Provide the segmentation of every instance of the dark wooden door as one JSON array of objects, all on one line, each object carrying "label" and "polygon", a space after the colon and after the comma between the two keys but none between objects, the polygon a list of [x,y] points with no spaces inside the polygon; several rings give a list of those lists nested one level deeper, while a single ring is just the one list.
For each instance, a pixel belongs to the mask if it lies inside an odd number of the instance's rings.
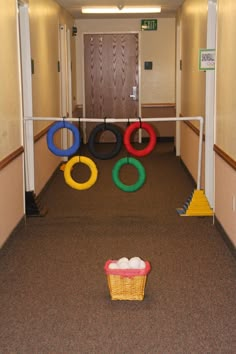
[{"label": "dark wooden door", "polygon": [[[127,118],[138,117],[139,113],[138,90],[139,81],[138,62],[138,34],[127,33],[129,34],[84,34],[84,63],[85,85],[85,116],[91,118]],[[95,124],[87,123],[87,137]],[[130,96],[136,88],[136,98]],[[121,126],[125,129],[125,124],[116,124]]]}]

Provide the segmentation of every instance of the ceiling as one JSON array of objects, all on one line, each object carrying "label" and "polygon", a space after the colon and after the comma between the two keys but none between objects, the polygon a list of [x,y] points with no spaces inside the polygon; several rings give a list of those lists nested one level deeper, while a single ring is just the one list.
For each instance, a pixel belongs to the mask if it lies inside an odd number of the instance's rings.
[{"label": "ceiling", "polygon": [[107,15],[91,15],[81,13],[81,6],[120,6],[118,5],[127,6],[161,6],[162,9],[161,14],[145,14],[145,18],[154,17],[171,17],[175,16],[176,11],[185,0],[123,0],[56,0],[56,2],[68,11],[75,19],[108,18],[130,18],[141,17],[143,14],[134,15],[136,14],[129,15],[125,14]]}]

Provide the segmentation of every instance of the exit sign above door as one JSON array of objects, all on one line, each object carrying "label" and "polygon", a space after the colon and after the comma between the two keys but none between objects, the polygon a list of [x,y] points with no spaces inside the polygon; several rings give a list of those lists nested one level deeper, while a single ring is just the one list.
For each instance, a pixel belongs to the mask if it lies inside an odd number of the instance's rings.
[{"label": "exit sign above door", "polygon": [[157,19],[142,19],[141,22],[141,30],[152,31],[156,31],[158,27],[158,23]]}]

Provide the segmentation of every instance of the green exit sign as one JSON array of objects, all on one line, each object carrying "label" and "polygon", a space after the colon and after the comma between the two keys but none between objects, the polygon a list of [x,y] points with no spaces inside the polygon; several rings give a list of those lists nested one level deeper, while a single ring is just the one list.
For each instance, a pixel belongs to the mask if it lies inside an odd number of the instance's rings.
[{"label": "green exit sign", "polygon": [[142,19],[141,22],[141,28],[142,30],[151,31],[156,31],[158,27],[158,23],[157,19]]}]

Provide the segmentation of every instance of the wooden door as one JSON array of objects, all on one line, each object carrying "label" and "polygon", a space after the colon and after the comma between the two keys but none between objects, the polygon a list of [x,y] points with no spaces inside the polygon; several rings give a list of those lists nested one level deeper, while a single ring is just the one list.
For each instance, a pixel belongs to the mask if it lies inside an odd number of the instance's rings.
[{"label": "wooden door", "polygon": [[[85,117],[94,118],[130,118],[139,116],[138,89],[139,82],[138,61],[138,34],[130,33],[126,34],[84,34],[84,57],[85,91]],[[87,123],[87,137],[95,125],[91,123]],[[120,125],[125,130],[126,124],[120,123],[116,125]],[[136,97],[129,97],[131,96],[136,88]]]}]

